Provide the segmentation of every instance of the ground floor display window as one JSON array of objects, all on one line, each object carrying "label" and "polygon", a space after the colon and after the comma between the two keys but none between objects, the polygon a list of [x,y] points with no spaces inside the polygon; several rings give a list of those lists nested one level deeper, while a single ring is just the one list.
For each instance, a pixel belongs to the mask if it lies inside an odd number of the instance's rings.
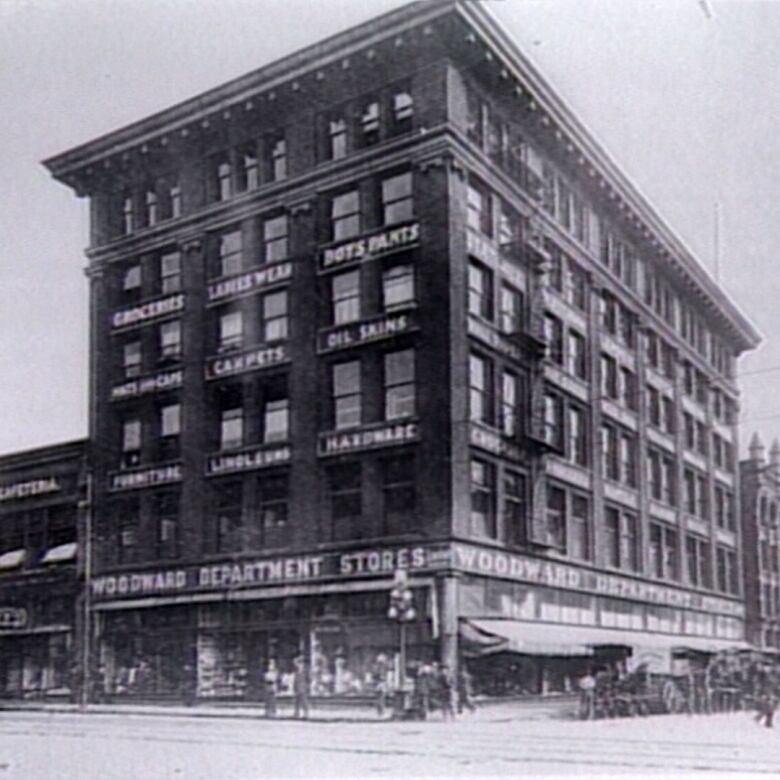
[{"label": "ground floor display window", "polygon": [[69,632],[56,632],[58,633],[22,636],[0,636],[0,696],[9,698],[32,697],[47,695],[69,694],[70,690],[70,659],[71,637]]}]

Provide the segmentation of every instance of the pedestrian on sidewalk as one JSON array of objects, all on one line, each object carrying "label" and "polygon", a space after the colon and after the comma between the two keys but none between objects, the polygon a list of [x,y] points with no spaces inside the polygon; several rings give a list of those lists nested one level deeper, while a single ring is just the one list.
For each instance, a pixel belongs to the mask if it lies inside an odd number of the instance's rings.
[{"label": "pedestrian on sidewalk", "polygon": [[294,662],[293,688],[294,700],[294,718],[308,719],[309,715],[310,703],[309,699],[310,693],[310,677],[307,665],[303,656],[298,656]]},{"label": "pedestrian on sidewalk", "polygon": [[457,710],[458,714],[463,714],[464,708],[473,713],[476,709],[472,699],[472,678],[466,666],[465,661],[461,661],[458,668],[457,685]]},{"label": "pedestrian on sidewalk", "polygon": [[455,680],[451,669],[444,663],[439,670],[439,687],[441,702],[442,712],[444,720],[453,720],[455,716],[454,700],[456,691],[455,688]]},{"label": "pedestrian on sidewalk", "polygon": [[266,711],[265,713],[267,718],[272,718],[276,717],[277,711],[277,693],[279,674],[275,659],[270,659],[263,677],[263,685]]}]

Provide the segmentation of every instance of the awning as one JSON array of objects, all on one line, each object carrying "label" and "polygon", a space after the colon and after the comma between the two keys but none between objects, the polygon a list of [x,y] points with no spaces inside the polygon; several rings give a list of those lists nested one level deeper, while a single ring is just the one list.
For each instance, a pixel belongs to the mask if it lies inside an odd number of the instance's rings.
[{"label": "awning", "polygon": [[9,551],[0,555],[0,570],[15,568],[19,566],[24,562],[26,551],[25,549],[17,549],[15,550]]},{"label": "awning", "polygon": [[[490,649],[478,651],[476,655],[506,651],[535,655],[566,656],[588,656],[594,654],[594,649],[601,646],[620,646],[645,650],[659,649],[671,652],[688,649],[712,653],[728,649],[735,650],[747,647],[745,641],[664,634],[626,630],[607,629],[589,626],[562,625],[502,619],[473,619],[461,621],[461,637],[465,639],[467,647],[477,637],[493,638],[493,646],[482,644]],[[496,640],[504,640],[500,647]]]},{"label": "awning", "polygon": [[77,542],[62,544],[49,549],[41,559],[41,563],[56,563],[69,561],[75,559],[77,551]]}]

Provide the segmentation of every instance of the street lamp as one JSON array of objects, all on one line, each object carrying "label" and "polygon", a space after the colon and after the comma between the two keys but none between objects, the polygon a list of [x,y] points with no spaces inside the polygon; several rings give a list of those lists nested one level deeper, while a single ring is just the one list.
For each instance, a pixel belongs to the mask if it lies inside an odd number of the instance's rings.
[{"label": "street lamp", "polygon": [[413,593],[407,585],[407,571],[403,569],[395,569],[394,582],[390,595],[390,601],[387,613],[389,619],[395,621],[399,624],[399,687],[401,691],[405,690],[406,676],[406,624],[416,619],[416,612],[413,605]]}]

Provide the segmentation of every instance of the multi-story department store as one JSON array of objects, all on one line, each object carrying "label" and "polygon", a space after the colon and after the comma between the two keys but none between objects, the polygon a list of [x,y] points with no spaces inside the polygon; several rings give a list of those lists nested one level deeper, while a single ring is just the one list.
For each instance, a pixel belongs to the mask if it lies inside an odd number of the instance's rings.
[{"label": "multi-story department store", "polygon": [[76,661],[81,629],[78,618],[81,586],[77,566],[77,547],[79,502],[85,498],[85,469],[86,441],[76,441],[0,457],[0,699],[71,694],[73,665]]},{"label": "multi-story department store", "polygon": [[92,653],[115,691],[172,692],[195,684],[200,697],[251,695],[269,657],[286,669],[299,652],[311,660],[315,695],[365,690],[377,658],[398,649],[398,625],[386,617],[394,569],[407,568],[418,610],[408,629],[410,659],[469,660],[479,681],[490,671],[518,690],[559,689],[596,656],[652,653],[664,665],[678,648],[712,650],[744,642],[736,460],[736,358],[759,342],[755,331],[479,3],[446,1],[410,4],[46,162],[52,174],[91,202],[91,432],[94,460],[91,581]]}]

